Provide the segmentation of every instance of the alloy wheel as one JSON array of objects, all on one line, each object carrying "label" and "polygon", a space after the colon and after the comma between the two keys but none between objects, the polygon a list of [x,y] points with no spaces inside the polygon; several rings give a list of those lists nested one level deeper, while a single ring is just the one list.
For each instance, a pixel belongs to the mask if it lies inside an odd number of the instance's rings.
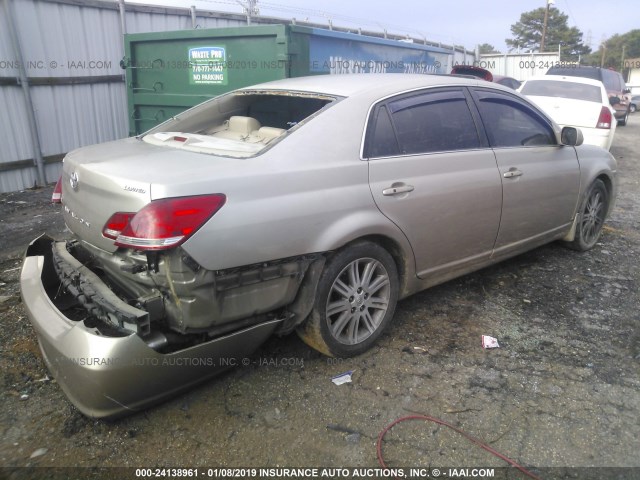
[{"label": "alloy wheel", "polygon": [[326,305],[326,320],[331,334],[338,342],[349,345],[359,344],[372,335],[378,328],[382,322],[389,305],[391,293],[389,274],[381,262],[372,258],[361,258],[353,261],[343,268],[336,278],[331,286]]}]

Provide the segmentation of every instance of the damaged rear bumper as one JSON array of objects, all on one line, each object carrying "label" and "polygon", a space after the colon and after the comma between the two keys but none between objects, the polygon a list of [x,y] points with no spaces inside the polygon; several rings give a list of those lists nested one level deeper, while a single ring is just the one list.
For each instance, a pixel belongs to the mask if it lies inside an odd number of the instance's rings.
[{"label": "damaged rear bumper", "polygon": [[[35,329],[45,363],[70,400],[87,416],[99,418],[128,414],[160,401],[241,363],[240,359],[250,354],[274,332],[283,320],[267,321],[176,352],[165,354],[155,351],[134,333],[123,336],[111,336],[85,324],[84,320],[71,320],[60,311],[52,299],[52,288],[56,288],[57,282],[52,256],[44,252],[51,249],[52,240],[41,236],[31,244],[24,259],[20,279],[22,296],[28,316]],[[97,290],[109,287],[97,284]],[[98,277],[91,282],[102,282]]]}]

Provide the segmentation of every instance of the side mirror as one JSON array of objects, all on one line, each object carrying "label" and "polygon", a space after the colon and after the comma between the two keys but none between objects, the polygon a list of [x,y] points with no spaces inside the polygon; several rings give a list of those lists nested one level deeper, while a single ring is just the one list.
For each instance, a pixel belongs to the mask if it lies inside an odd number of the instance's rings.
[{"label": "side mirror", "polygon": [[611,96],[613,97],[609,97],[609,101],[610,105],[614,106],[615,105],[620,103],[621,102],[620,98],[616,96]]},{"label": "side mirror", "polygon": [[584,137],[580,129],[575,127],[567,127],[562,127],[561,136],[561,142],[563,145],[574,146],[578,146],[582,145],[584,141]]}]

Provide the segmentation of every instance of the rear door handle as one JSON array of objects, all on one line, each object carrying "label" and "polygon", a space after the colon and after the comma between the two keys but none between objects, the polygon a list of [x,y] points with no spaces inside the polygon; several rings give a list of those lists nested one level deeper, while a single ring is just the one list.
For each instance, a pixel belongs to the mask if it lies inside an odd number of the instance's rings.
[{"label": "rear door handle", "polygon": [[515,168],[511,168],[511,169],[503,174],[504,179],[505,178],[509,178],[518,177],[524,174],[523,173],[523,172]]},{"label": "rear door handle", "polygon": [[382,192],[384,196],[390,196],[398,194],[406,193],[410,192],[414,190],[414,186],[410,185],[402,184],[395,184],[390,187],[383,190]]}]

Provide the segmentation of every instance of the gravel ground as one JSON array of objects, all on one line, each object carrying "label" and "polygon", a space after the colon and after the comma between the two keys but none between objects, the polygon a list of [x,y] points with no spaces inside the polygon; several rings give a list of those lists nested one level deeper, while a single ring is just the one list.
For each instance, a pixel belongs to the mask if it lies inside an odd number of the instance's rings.
[{"label": "gravel ground", "polygon": [[[44,477],[93,478],[103,470],[26,470],[22,467],[378,467],[375,444],[380,430],[399,417],[416,414],[432,415],[455,425],[544,478],[640,478],[640,298],[638,291],[640,256],[640,116],[635,115],[626,127],[617,129],[612,152],[619,162],[620,191],[617,206],[596,249],[580,254],[554,243],[496,266],[414,295],[399,304],[393,327],[377,346],[360,357],[347,360],[326,358],[308,349],[295,335],[271,339],[244,365],[152,409],[114,422],[85,419],[69,402],[41,362],[37,341],[20,300],[18,284],[21,251],[30,240],[45,230],[56,237],[65,236],[58,209],[47,204],[52,187],[0,196],[0,427],[0,478],[27,478],[35,473]],[[507,465],[450,430],[429,422],[400,423],[385,436],[384,457],[390,467],[440,467],[445,477],[461,473],[446,469],[468,467],[503,467]],[[499,338],[500,348],[483,351],[480,340],[482,333]],[[335,386],[330,377],[352,370],[352,382]],[[494,478],[526,478],[512,468],[495,471]],[[109,471],[109,477],[135,478],[133,471]]]}]

